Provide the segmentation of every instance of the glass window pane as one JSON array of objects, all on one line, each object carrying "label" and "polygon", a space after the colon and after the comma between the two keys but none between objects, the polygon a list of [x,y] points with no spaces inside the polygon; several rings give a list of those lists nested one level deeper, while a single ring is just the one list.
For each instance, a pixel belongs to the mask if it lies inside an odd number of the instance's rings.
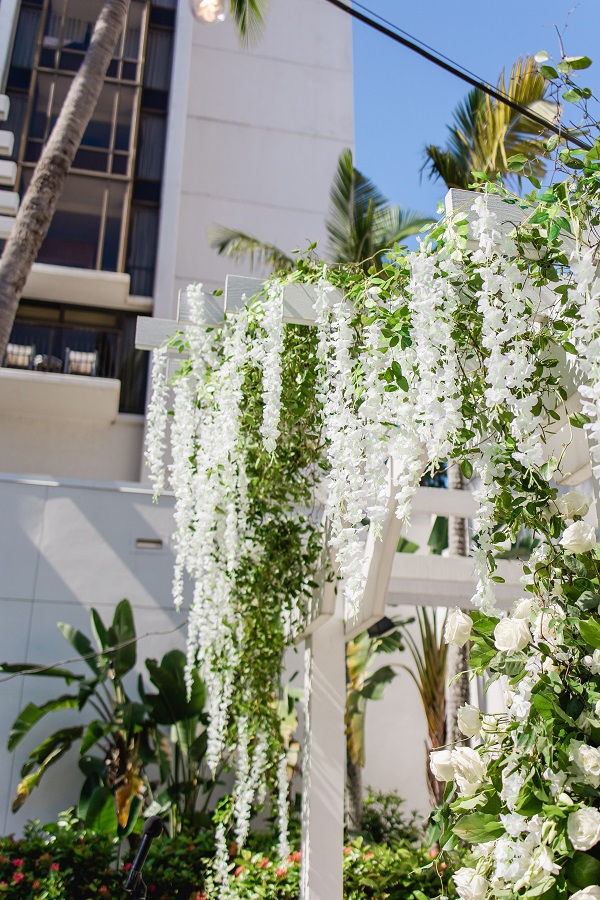
[{"label": "glass window pane", "polygon": [[171,71],[173,36],[171,32],[154,29],[149,29],[144,70],[143,84],[147,87],[164,91],[169,90]]},{"label": "glass window pane", "polygon": [[147,296],[152,296],[158,232],[159,212],[157,208],[132,206],[127,269],[131,277],[131,284],[130,291],[132,295]]},{"label": "glass window pane", "polygon": [[22,7],[20,13],[13,51],[11,65],[21,68],[32,68],[34,63],[41,15],[40,11]]},{"label": "glass window pane", "polygon": [[21,93],[9,92],[10,104],[9,114],[5,125],[0,126],[13,133],[15,137],[13,151],[10,158],[16,161],[18,154],[21,137],[24,129],[27,106],[27,95]]},{"label": "glass window pane", "polygon": [[136,176],[140,178],[159,181],[162,177],[164,151],[166,132],[166,117],[148,114],[143,114],[140,119],[137,149],[137,167]]}]

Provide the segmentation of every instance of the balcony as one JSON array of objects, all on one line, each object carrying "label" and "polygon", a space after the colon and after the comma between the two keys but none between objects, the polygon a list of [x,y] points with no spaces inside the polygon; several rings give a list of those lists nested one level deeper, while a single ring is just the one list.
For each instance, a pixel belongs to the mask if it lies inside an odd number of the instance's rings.
[{"label": "balcony", "polygon": [[[113,420],[118,412],[140,414],[144,411],[147,370],[147,355],[134,347],[135,315],[119,311],[22,300],[0,373],[3,410],[25,411],[32,415],[44,415],[49,406],[61,416],[79,418],[98,417],[105,420]],[[56,396],[56,403],[48,401],[50,396]],[[10,391],[15,392],[12,401]]]}]

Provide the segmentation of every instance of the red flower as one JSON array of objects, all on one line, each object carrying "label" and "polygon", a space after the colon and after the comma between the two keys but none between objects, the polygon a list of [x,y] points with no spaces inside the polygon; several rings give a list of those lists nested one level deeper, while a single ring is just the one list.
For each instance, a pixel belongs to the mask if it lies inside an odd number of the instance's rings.
[{"label": "red flower", "polygon": [[152,893],[154,893],[156,890],[156,886],[153,884],[152,883],[149,887],[149,891]]},{"label": "red flower", "polygon": [[41,883],[39,880],[35,880],[32,885],[32,889],[36,890],[37,889],[40,887]]},{"label": "red flower", "polygon": [[348,847],[344,847],[343,852],[346,856],[347,855],[352,853],[352,848]]},{"label": "red flower", "polygon": [[13,879],[12,879],[14,883],[18,883],[23,880],[25,877],[24,873],[17,872],[13,874]]},{"label": "red flower", "polygon": [[99,887],[98,892],[101,893],[108,893],[108,889],[106,885],[103,885]]},{"label": "red flower", "polygon": [[24,862],[24,860],[20,858],[18,859],[13,860],[13,866],[18,867],[22,866]]},{"label": "red flower", "polygon": [[266,868],[269,864],[270,860],[267,858],[265,858],[261,860],[257,863],[258,868],[262,869]]},{"label": "red flower", "polygon": [[50,867],[52,871],[59,871],[60,867],[58,863],[52,863]]},{"label": "red flower", "polygon": [[132,863],[130,862],[128,862],[124,864],[122,868],[125,872],[129,871],[132,867]]},{"label": "red flower", "polygon": [[237,842],[233,841],[229,846],[229,854],[230,856],[234,856],[236,855],[238,851],[238,847]]},{"label": "red flower", "polygon": [[364,854],[364,858],[366,859],[370,859],[374,858],[374,853],[369,851]]},{"label": "red flower", "polygon": [[295,851],[291,853],[290,853],[288,857],[288,861],[293,863],[300,862],[301,858],[301,851]]},{"label": "red flower", "polygon": [[192,852],[196,849],[194,844],[191,844],[187,846],[187,850],[190,852]]},{"label": "red flower", "polygon": [[275,874],[279,877],[285,877],[287,874],[287,868],[283,866],[279,866],[275,871]]},{"label": "red flower", "polygon": [[234,877],[238,877],[242,872],[244,870],[244,866],[242,865],[241,865],[237,867],[234,872]]}]

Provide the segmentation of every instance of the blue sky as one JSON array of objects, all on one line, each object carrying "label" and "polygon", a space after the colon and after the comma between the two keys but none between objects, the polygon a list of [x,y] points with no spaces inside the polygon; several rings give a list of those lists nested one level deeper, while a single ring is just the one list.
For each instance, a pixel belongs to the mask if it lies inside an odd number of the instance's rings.
[{"label": "blue sky", "polygon": [[[445,185],[420,179],[423,146],[430,143],[444,144],[453,108],[469,90],[469,86],[359,22],[354,22],[355,117],[355,165],[375,182],[390,201],[426,213],[435,214],[436,204],[444,197]],[[503,4],[477,0],[360,0],[364,5],[494,85],[502,68],[508,68],[520,56],[545,50],[556,59],[560,56],[555,24],[561,31],[566,55],[588,55],[595,64],[581,76],[580,84],[591,88],[600,97],[600,1],[595,0],[503,0]],[[595,106],[595,113],[600,119],[600,106]]]}]

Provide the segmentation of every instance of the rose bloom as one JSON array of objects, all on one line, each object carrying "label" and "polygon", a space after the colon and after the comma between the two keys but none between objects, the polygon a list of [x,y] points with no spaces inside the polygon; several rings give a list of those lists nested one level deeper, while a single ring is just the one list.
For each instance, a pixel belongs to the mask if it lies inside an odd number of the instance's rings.
[{"label": "rose bloom", "polygon": [[50,867],[52,871],[59,871],[60,867],[58,863],[52,863]]},{"label": "rose bloom", "polygon": [[587,851],[597,844],[600,839],[600,813],[597,809],[590,807],[585,807],[577,810],[568,816],[567,825],[567,830],[568,836],[574,848],[581,851]]},{"label": "rose bloom", "polygon": [[457,717],[457,721],[458,727],[462,734],[469,738],[474,737],[479,737],[481,732],[481,719],[480,710],[476,707],[470,704],[466,704],[458,710]]},{"label": "rose bloom", "polygon": [[487,880],[474,869],[462,867],[452,876],[455,883],[457,892],[461,900],[484,900],[489,886]]},{"label": "rose bloom", "polygon": [[472,619],[466,614],[459,609],[455,608],[448,616],[445,627],[444,636],[446,643],[461,647],[470,639],[471,632],[473,624]]},{"label": "rose bloom", "polygon": [[451,750],[435,750],[430,752],[430,769],[437,781],[447,782],[454,779],[454,768],[451,761]]},{"label": "rose bloom", "polygon": [[24,860],[20,858],[13,860],[13,866],[18,867],[22,866],[24,862]]},{"label": "rose bloom", "polygon": [[578,891],[570,896],[570,900],[600,900],[600,886],[596,885],[590,885]]},{"label": "rose bloom", "polygon": [[596,539],[595,528],[582,521],[578,521],[572,523],[564,532],[560,540],[561,546],[569,552],[576,554],[586,552],[594,548],[596,544]]},{"label": "rose bloom", "polygon": [[267,867],[268,867],[270,860],[267,858],[264,859],[260,860],[257,865],[258,865],[258,868],[263,869]]},{"label": "rose bloom", "polygon": [[587,495],[579,491],[575,490],[557,497],[554,503],[558,510],[564,518],[573,519],[575,515],[582,517],[586,515],[591,505],[591,498]]},{"label": "rose bloom", "polygon": [[455,780],[461,794],[471,796],[484,781],[486,776],[486,765],[477,751],[469,747],[461,747],[451,751],[451,759],[454,769]]},{"label": "rose bloom", "polygon": [[574,762],[577,767],[585,776],[586,782],[596,788],[600,787],[600,749],[591,746],[583,742],[576,741],[572,741],[569,748],[569,758]]},{"label": "rose bloom", "polygon": [[15,872],[13,875],[12,879],[14,883],[18,883],[24,879],[25,877],[24,873],[19,872]]},{"label": "rose bloom", "polygon": [[511,619],[522,619],[531,621],[534,611],[534,606],[532,598],[522,598],[514,602],[510,615]]},{"label": "rose bloom", "polygon": [[279,867],[275,869],[275,874],[279,877],[285,877],[287,874],[287,868],[283,866]]},{"label": "rose bloom", "polygon": [[524,619],[518,619],[506,618],[500,620],[496,626],[494,632],[494,643],[497,649],[502,652],[512,653],[524,649],[531,641],[531,634],[528,622]]}]

